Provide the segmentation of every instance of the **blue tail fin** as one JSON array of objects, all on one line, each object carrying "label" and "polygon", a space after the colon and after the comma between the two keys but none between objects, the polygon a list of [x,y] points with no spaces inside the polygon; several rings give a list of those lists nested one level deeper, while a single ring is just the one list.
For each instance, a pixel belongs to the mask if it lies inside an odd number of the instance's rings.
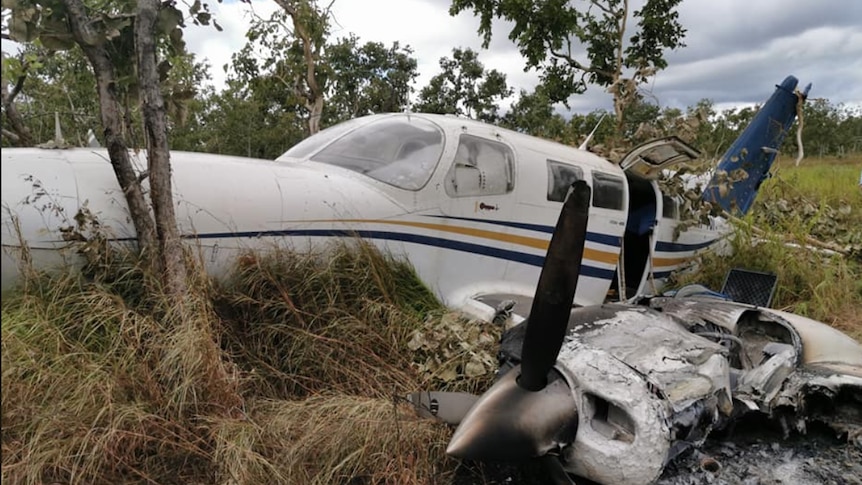
[{"label": "blue tail fin", "polygon": [[[713,176],[702,195],[703,200],[719,206],[731,214],[745,214],[750,208],[762,183],[767,177],[780,147],[795,118],[799,100],[795,90],[799,80],[793,76],[788,76],[756,114],[750,123],[722,157]],[[801,94],[804,100],[811,86],[810,83]]]}]

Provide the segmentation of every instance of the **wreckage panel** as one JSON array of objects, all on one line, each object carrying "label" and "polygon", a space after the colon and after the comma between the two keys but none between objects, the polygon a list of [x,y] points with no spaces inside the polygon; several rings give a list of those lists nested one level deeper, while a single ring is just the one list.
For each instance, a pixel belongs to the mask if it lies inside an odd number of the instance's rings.
[{"label": "wreckage panel", "polygon": [[578,431],[574,444],[563,449],[563,463],[568,471],[601,483],[625,485],[636,485],[653,482],[661,472],[670,447],[669,412],[661,397],[650,391],[650,387],[641,375],[612,356],[600,350],[585,348],[576,342],[566,342],[559,356],[560,368],[573,390],[580,410]]},{"label": "wreckage panel", "polygon": [[788,321],[800,336],[803,343],[802,363],[807,364],[837,362],[852,366],[862,367],[862,345],[840,331],[820,322],[801,316],[775,310],[768,311],[775,314]]}]

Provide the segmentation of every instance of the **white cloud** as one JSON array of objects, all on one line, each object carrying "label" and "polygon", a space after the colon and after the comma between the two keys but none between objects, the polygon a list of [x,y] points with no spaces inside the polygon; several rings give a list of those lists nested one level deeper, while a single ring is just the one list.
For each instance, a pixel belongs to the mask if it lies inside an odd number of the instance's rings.
[{"label": "white cloud", "polygon": [[[680,21],[688,31],[685,40],[687,47],[667,54],[669,67],[657,75],[653,83],[642,88],[660,105],[684,108],[703,98],[712,99],[717,106],[742,106],[762,102],[776,84],[789,74],[797,75],[802,84],[813,83],[812,96],[826,98],[833,102],[862,107],[862,2],[846,0],[721,0],[684,0],[680,6]],[[411,47],[420,73],[415,85],[418,92],[439,69],[439,58],[450,55],[453,47],[468,47],[476,50],[485,67],[503,72],[516,93],[521,89],[532,90],[539,81],[536,72],[523,72],[524,61],[507,35],[511,25],[501,21],[494,22],[492,41],[488,49],[481,49],[482,40],[476,32],[480,21],[468,11],[452,18],[447,11],[451,0],[336,0],[333,6],[333,36],[339,37],[354,33],[363,41],[375,41],[390,45],[395,41]],[[267,19],[278,7],[273,0],[252,0],[251,5],[235,0],[226,0],[222,3],[210,2],[212,14],[225,31],[219,33],[211,26],[190,26],[185,31],[185,39],[190,50],[209,63],[214,86],[224,87],[226,75],[222,67],[246,44],[245,35],[251,22],[252,12]],[[611,98],[602,88],[592,87],[583,95],[571,97],[569,103],[573,111],[580,112],[611,108]],[[3,40],[3,51],[15,53],[19,44]],[[637,9],[644,0],[634,0],[631,8]],[[502,103],[505,109],[515,96]]]}]

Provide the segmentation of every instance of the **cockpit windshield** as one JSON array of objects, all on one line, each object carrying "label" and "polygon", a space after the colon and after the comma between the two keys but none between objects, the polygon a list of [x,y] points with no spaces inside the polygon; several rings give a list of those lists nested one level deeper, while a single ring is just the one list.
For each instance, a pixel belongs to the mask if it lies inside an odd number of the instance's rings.
[{"label": "cockpit windshield", "polygon": [[335,139],[341,136],[363,122],[362,118],[357,118],[331,126],[310,137],[306,138],[292,147],[279,158],[290,158],[303,159],[321,148]]},{"label": "cockpit windshield", "polygon": [[443,148],[443,135],[440,129],[430,121],[414,116],[396,116],[382,119],[365,125],[349,133],[312,156],[311,160],[343,167],[366,175],[391,185],[408,190],[418,190],[427,183],[442,154]]}]

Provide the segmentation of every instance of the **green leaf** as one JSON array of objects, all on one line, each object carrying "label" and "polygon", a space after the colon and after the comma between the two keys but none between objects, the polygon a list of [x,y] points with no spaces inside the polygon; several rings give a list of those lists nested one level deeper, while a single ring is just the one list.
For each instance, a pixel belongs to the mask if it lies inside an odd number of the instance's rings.
[{"label": "green leaf", "polygon": [[198,22],[203,25],[209,25],[211,18],[212,17],[210,13],[206,12],[199,12],[195,17],[197,21]]},{"label": "green leaf", "polygon": [[75,46],[75,42],[73,38],[70,34],[65,35],[46,32],[43,32],[39,39],[45,48],[56,51],[63,51],[71,49]]},{"label": "green leaf", "polygon": [[9,36],[14,40],[20,42],[32,42],[38,35],[38,24],[39,12],[33,8],[20,9],[13,10],[9,23]]},{"label": "green leaf", "polygon": [[172,6],[167,7],[163,8],[159,11],[159,17],[157,23],[157,28],[162,32],[173,32],[178,27],[184,26],[182,20],[184,15],[176,8]]},{"label": "green leaf", "polygon": [[177,27],[170,31],[169,37],[171,42],[172,47],[178,52],[181,52],[185,50],[185,43],[183,40],[183,30]]}]

